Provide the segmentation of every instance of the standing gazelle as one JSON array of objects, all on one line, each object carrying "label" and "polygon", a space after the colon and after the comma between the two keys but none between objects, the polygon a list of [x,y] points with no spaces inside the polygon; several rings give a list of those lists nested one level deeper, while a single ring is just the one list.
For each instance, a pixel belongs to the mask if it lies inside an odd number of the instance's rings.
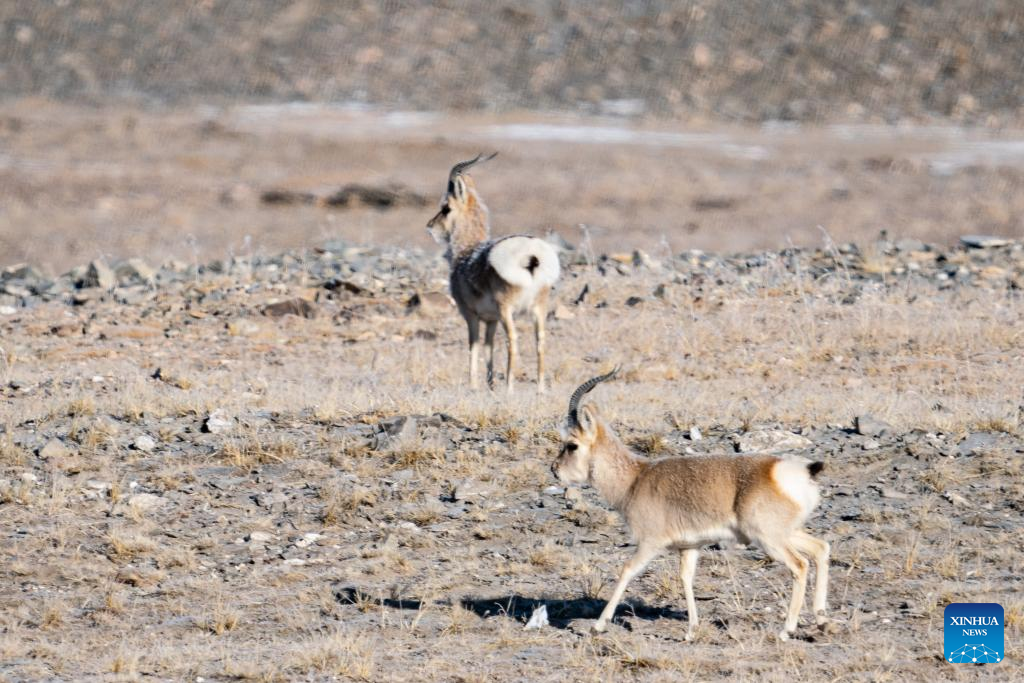
[{"label": "standing gazelle", "polygon": [[625,564],[610,600],[593,627],[594,632],[604,631],[628,585],[663,549],[679,550],[681,576],[689,618],[687,641],[693,638],[698,619],[692,585],[700,547],[721,541],[756,542],[772,558],[786,565],[794,575],[792,595],[781,639],[786,640],[794,632],[804,600],[808,566],[807,553],[816,563],[816,581],[813,605],[818,626],[824,625],[828,576],[829,544],[806,533],[802,527],[818,503],[819,493],[813,478],[823,469],[823,463],[800,458],[765,455],[668,457],[654,461],[632,454],[590,404],[579,410],[580,399],[598,384],[615,376],[616,370],[583,383],[573,394],[569,403],[567,434],[551,470],[564,483],[589,483],[624,516],[637,542],[636,554]]},{"label": "standing gazelle", "polygon": [[458,163],[451,169],[440,209],[427,224],[428,231],[437,242],[447,247],[446,256],[450,266],[450,288],[459,310],[468,325],[470,353],[470,383],[472,388],[478,388],[478,369],[480,322],[484,322],[488,386],[493,388],[494,335],[499,321],[504,327],[508,342],[507,389],[512,393],[518,353],[514,314],[529,310],[534,318],[537,350],[538,392],[544,392],[544,343],[548,296],[560,273],[558,256],[553,246],[536,237],[517,235],[491,240],[488,210],[478,195],[471,177],[465,172],[474,164],[494,158],[495,153],[485,158],[480,155],[471,160]]}]

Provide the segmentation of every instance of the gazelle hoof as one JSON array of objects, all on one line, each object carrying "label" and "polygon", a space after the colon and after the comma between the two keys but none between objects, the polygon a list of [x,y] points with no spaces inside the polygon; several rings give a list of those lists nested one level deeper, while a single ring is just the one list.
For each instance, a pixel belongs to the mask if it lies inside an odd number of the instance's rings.
[{"label": "gazelle hoof", "polygon": [[600,634],[605,632],[607,628],[606,625],[600,622],[595,622],[591,627],[591,633],[596,634]]},{"label": "gazelle hoof", "polygon": [[784,642],[790,640],[792,634],[788,631],[784,630],[778,633],[778,637],[780,641]]}]

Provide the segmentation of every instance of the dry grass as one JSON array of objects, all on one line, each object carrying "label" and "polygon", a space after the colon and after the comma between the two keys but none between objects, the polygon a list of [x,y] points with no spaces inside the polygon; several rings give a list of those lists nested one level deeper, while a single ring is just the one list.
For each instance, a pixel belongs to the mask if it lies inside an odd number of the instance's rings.
[{"label": "dry grass", "polygon": [[[45,305],[24,313],[25,325],[4,327],[5,342],[18,352],[11,379],[60,384],[80,361],[90,364],[82,376],[112,378],[65,394],[11,395],[0,439],[0,510],[10,531],[0,545],[0,579],[7,588],[0,623],[0,674],[17,679],[137,678],[283,680],[792,680],[794,670],[805,679],[914,680],[955,676],[933,657],[945,603],[967,599],[1002,601],[1008,630],[1019,641],[1022,611],[1010,581],[1022,561],[1018,501],[1024,494],[1017,411],[1024,370],[1017,361],[1024,310],[1013,294],[993,291],[969,299],[957,293],[867,288],[856,305],[842,304],[842,280],[816,282],[770,265],[746,282],[717,287],[673,284],[671,272],[640,272],[630,277],[579,270],[556,295],[567,306],[586,283],[592,296],[571,321],[551,320],[549,347],[552,389],[538,398],[525,378],[515,396],[466,390],[463,328],[455,315],[428,320],[437,340],[401,337],[405,318],[374,320],[375,340],[333,346],[325,332],[345,333],[343,320],[280,325],[272,362],[210,317],[183,324],[174,309],[150,313],[179,337],[139,337],[113,355],[70,361],[53,335],[33,336],[27,325],[52,313]],[[925,431],[914,451],[887,443],[873,452],[854,447],[828,453],[823,510],[810,524],[834,543],[831,599],[838,633],[780,645],[772,637],[790,579],[757,551],[728,549],[703,554],[695,585],[704,621],[697,642],[686,644],[676,557],[657,562],[628,591],[624,622],[599,640],[583,635],[630,551],[621,520],[585,489],[579,501],[545,492],[568,395],[578,382],[621,361],[627,374],[590,397],[636,448],[657,457],[687,444],[699,450],[730,449],[725,430],[776,423],[790,429],[850,424],[856,414],[871,413],[902,432]],[[454,416],[398,444],[369,444],[365,434],[392,415]],[[553,626],[534,633],[521,630],[529,614],[508,611],[509,597],[550,600]],[[999,446],[969,457],[949,456],[962,436],[981,429],[999,434]],[[203,434],[202,419],[215,407],[241,418],[230,434]],[[178,368],[196,381],[183,389],[152,378],[154,364]],[[54,435],[78,452],[45,462],[35,451]],[[486,485],[488,493],[455,502],[451,493],[465,480]],[[94,305],[96,325],[125,316],[124,307]],[[143,432],[159,439],[154,452],[137,451],[132,441]],[[108,341],[92,337],[79,344],[104,350]],[[700,426],[704,441],[686,440],[691,426]],[[242,303],[226,300],[225,311],[240,316]],[[649,298],[637,307],[622,305],[629,295]],[[672,296],[650,297],[665,282]]]}]

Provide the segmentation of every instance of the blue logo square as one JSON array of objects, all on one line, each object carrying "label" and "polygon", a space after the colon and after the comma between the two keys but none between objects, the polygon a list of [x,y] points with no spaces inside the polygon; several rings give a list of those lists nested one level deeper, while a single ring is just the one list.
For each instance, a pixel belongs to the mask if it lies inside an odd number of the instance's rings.
[{"label": "blue logo square", "polygon": [[1004,656],[1004,611],[1001,605],[994,603],[953,603],[946,606],[944,613],[944,658],[951,663],[1000,663]]}]

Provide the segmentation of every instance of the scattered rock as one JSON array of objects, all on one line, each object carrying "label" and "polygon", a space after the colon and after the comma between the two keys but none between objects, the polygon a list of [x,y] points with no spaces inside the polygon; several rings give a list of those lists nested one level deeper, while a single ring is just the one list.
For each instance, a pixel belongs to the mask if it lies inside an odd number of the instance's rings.
[{"label": "scattered rock", "polygon": [[570,320],[575,318],[575,313],[564,304],[558,303],[553,312],[553,317],[557,320]]},{"label": "scattered rock", "polygon": [[860,415],[855,418],[854,423],[855,429],[858,434],[871,437],[876,437],[881,436],[892,430],[891,425],[870,415]]},{"label": "scattered rock", "polygon": [[701,431],[698,427],[694,426],[689,429],[689,437],[691,441],[700,441],[703,437]]},{"label": "scattered rock", "polygon": [[403,207],[420,207],[428,205],[431,201],[426,197],[411,190],[403,185],[395,183],[385,187],[376,187],[357,184],[348,184],[322,201],[324,205],[335,208],[347,208],[370,207],[382,210]]},{"label": "scattered rock", "polygon": [[447,294],[440,292],[415,292],[406,303],[406,309],[408,313],[417,313],[423,315],[430,316],[438,314],[446,314],[450,312],[453,307],[452,301]]},{"label": "scattered rock", "polygon": [[379,431],[377,435],[376,448],[393,448],[400,444],[416,438],[418,433],[418,422],[414,416],[398,416],[378,423]]},{"label": "scattered rock", "polygon": [[776,452],[807,449],[814,444],[806,437],[782,430],[758,430],[740,435],[733,440],[737,450],[742,453],[763,452]]},{"label": "scattered rock", "polygon": [[961,456],[971,456],[994,448],[998,442],[998,434],[987,432],[977,432],[969,435],[960,442],[957,446],[957,454]]},{"label": "scattered rock", "polygon": [[81,288],[90,288],[97,287],[101,289],[111,289],[118,285],[117,277],[114,271],[101,260],[94,260],[89,265],[81,279],[76,282],[77,286]]},{"label": "scattered rock", "polygon": [[869,438],[861,444],[861,448],[866,451],[877,450],[881,446],[880,442],[873,438]]},{"label": "scattered rock", "polygon": [[263,307],[262,313],[269,317],[277,318],[289,315],[293,315],[309,319],[314,319],[317,315],[317,309],[316,305],[302,298],[297,298],[289,300],[270,304]]},{"label": "scattered rock", "polygon": [[129,496],[127,502],[128,507],[143,512],[151,511],[160,507],[166,502],[161,496],[150,493],[139,493]]},{"label": "scattered rock", "polygon": [[143,452],[150,452],[156,447],[157,443],[152,437],[144,434],[136,438],[132,443],[132,447],[136,450]]},{"label": "scattered rock", "polygon": [[294,545],[300,548],[305,548],[317,542],[322,538],[322,534],[313,532],[305,533],[305,534],[294,542]]},{"label": "scattered rock", "polygon": [[250,543],[259,544],[267,543],[273,540],[274,538],[273,534],[262,531],[254,531],[245,536],[245,541]]},{"label": "scattered rock", "polygon": [[474,498],[478,498],[487,496],[493,493],[493,487],[488,484],[470,479],[466,479],[456,485],[453,490],[452,496],[455,501],[462,501]]},{"label": "scattered rock", "polygon": [[227,414],[225,410],[221,409],[217,409],[209,414],[205,420],[202,427],[202,431],[206,433],[217,434],[223,433],[234,428],[235,424],[234,419]]},{"label": "scattered rock", "polygon": [[968,508],[972,507],[971,503],[962,495],[953,491],[947,491],[942,494],[944,498],[956,507],[961,507]]},{"label": "scattered rock", "polygon": [[960,242],[969,248],[982,249],[1000,247],[1009,245],[1011,241],[1007,239],[994,236],[978,235],[965,235],[960,237]]},{"label": "scattered rock", "polygon": [[60,439],[54,438],[48,441],[38,452],[39,457],[45,460],[54,459],[59,459],[70,455],[71,451]]},{"label": "scattered rock", "polygon": [[282,504],[287,501],[287,496],[282,492],[270,492],[266,493],[258,494],[255,498],[256,503],[261,507],[267,508],[271,508],[275,505]]},{"label": "scattered rock", "polygon": [[138,258],[132,258],[121,262],[115,267],[115,271],[117,278],[121,285],[142,284],[146,284],[150,283],[155,279],[156,271],[144,261]]}]

